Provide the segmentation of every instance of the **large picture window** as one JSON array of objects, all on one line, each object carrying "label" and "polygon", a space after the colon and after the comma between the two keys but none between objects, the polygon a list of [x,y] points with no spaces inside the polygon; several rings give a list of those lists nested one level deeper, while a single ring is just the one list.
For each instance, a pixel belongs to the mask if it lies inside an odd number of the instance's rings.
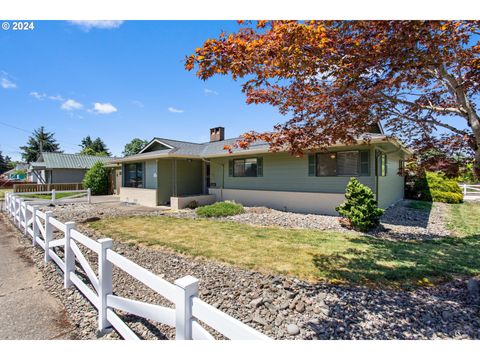
[{"label": "large picture window", "polygon": [[262,158],[247,158],[243,159],[235,159],[229,161],[229,176],[236,177],[256,177],[263,176]]},{"label": "large picture window", "polygon": [[144,186],[144,168],[143,163],[134,163],[130,164],[124,164],[124,187],[128,187],[143,188]]},{"label": "large picture window", "polygon": [[339,152],[332,152],[313,154],[309,155],[309,175],[314,176],[368,176],[370,172],[369,151],[341,151]]}]

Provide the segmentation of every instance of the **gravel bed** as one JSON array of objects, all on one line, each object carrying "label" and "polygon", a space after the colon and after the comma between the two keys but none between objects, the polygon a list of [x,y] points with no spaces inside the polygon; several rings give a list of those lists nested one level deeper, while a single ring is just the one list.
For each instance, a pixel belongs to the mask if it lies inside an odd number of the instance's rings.
[{"label": "gravel bed", "polygon": [[[357,286],[341,286],[322,283],[312,284],[288,277],[274,276],[246,270],[223,264],[180,255],[167,250],[161,250],[138,246],[132,246],[119,242],[114,242],[114,250],[169,281],[191,274],[200,280],[199,289],[201,299],[275,339],[480,339],[479,298],[471,296],[467,290],[466,279],[462,278],[439,286],[417,289],[413,291],[374,289]],[[47,288],[64,303],[72,323],[77,324],[79,339],[96,339],[97,314],[92,305],[75,289],[63,289],[61,273],[53,264],[44,265],[40,248],[31,248],[31,240],[19,235],[20,242],[25,245],[25,251],[41,269]],[[114,270],[114,294],[135,299],[170,306],[168,302],[126,274]],[[140,319],[134,316],[126,316],[125,320],[140,337],[146,339],[173,339],[175,329]],[[100,237],[84,225],[79,225],[82,232],[94,238]],[[118,339],[118,334],[114,331],[99,337],[105,339]],[[90,260],[95,264],[95,257]]]},{"label": "gravel bed", "polygon": [[[415,239],[419,240],[450,236],[450,231],[444,227],[445,220],[446,205],[442,203],[435,203],[430,211],[410,208],[408,200],[403,200],[387,209],[381,219],[381,226],[369,232],[369,235],[391,240]],[[246,207],[246,212],[242,214],[218,219],[213,221],[230,221],[261,226],[277,226],[289,228],[298,228],[322,230],[348,232],[360,235],[361,233],[342,227],[339,222],[340,217],[312,214],[303,214],[287,212],[261,207]],[[163,213],[169,216],[181,218],[197,218],[194,210],[185,209],[177,212],[169,212]]]}]

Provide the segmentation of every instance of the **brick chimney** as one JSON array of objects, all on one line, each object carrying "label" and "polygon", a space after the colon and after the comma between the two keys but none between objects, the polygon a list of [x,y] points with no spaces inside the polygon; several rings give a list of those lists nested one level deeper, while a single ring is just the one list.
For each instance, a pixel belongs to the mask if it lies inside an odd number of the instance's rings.
[{"label": "brick chimney", "polygon": [[225,135],[225,131],[224,127],[216,127],[210,129],[210,142],[220,141],[224,140]]}]

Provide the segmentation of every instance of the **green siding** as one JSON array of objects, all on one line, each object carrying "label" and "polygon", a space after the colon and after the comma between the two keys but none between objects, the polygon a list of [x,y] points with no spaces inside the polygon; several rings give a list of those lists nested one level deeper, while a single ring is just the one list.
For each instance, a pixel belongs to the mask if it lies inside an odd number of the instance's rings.
[{"label": "green siding", "polygon": [[[229,176],[229,160],[236,158],[245,158],[245,156],[240,156],[224,158],[217,158],[211,159],[211,183],[215,183],[217,187],[221,187],[224,179],[224,188],[229,189],[263,190],[278,191],[292,191],[313,192],[336,193],[343,193],[351,176],[339,176],[325,177],[309,176],[309,166],[307,154],[299,158],[286,153],[270,153],[262,155],[252,155],[252,157],[263,157],[263,177],[235,177]],[[374,160],[373,162],[374,151],[373,147],[357,146],[359,147],[348,147],[348,150],[370,150],[371,161],[370,162],[370,176],[361,176],[357,178],[375,192]],[[346,148],[331,149],[334,150],[345,150]]]},{"label": "green siding", "polygon": [[195,195],[202,194],[202,186],[203,182],[202,177],[202,160],[190,160],[192,161],[176,159],[177,167],[177,195],[180,196],[191,195]]},{"label": "green siding", "polygon": [[381,177],[383,176],[378,176],[378,200],[380,208],[385,208],[391,205],[397,201],[403,199],[404,195],[404,177],[399,175],[398,176],[399,166],[399,160],[404,158],[399,152],[395,153],[387,153],[387,176]]},{"label": "green siding", "polygon": [[173,160],[169,159],[158,159],[158,172],[157,170],[158,178],[157,176],[158,183],[158,205],[164,205],[170,203],[170,198],[173,194],[173,178],[172,174]]}]

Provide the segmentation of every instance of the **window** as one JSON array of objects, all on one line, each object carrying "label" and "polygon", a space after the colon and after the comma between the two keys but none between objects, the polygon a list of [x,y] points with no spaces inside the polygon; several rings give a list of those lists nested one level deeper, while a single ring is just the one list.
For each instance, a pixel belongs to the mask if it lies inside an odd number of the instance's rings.
[{"label": "window", "polygon": [[343,151],[341,152],[332,152],[313,154],[309,154],[309,176],[368,176],[370,172],[369,151]]},{"label": "window", "polygon": [[144,186],[144,180],[143,163],[134,163],[130,164],[124,164],[124,187],[128,187],[143,188]]},{"label": "window", "polygon": [[405,160],[399,160],[398,173],[398,175],[403,176],[405,175]]},{"label": "window", "polygon": [[387,155],[383,153],[377,153],[377,159],[376,174],[377,176],[381,176],[383,177],[387,175]]},{"label": "window", "polygon": [[263,163],[262,158],[247,158],[245,159],[237,159],[229,161],[229,176],[238,177],[256,177],[263,176]]}]

